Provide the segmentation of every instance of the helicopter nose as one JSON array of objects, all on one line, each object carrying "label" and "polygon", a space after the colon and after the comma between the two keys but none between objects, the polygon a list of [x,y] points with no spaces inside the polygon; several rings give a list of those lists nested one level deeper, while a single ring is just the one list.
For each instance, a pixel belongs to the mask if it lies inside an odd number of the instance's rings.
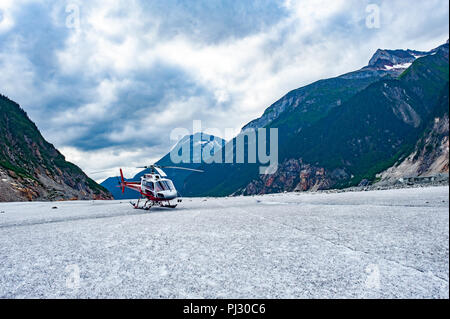
[{"label": "helicopter nose", "polygon": [[164,192],[160,192],[156,194],[157,197],[161,199],[165,199],[170,200],[175,198],[176,196],[176,192],[170,191],[166,191]]}]

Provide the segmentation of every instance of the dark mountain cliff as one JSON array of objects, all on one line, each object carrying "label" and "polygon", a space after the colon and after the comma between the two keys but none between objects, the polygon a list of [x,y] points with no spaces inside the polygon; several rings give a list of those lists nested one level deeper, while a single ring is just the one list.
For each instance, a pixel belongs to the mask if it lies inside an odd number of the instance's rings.
[{"label": "dark mountain cliff", "polygon": [[16,103],[4,96],[0,95],[0,201],[49,200],[78,199],[111,199],[109,192],[89,178],[82,170],[75,165],[66,161],[64,156],[51,144],[44,139],[36,126],[28,117],[24,110]]},{"label": "dark mountain cliff", "polygon": [[413,177],[419,177],[434,176],[437,174],[449,174],[449,88],[447,83],[446,87],[442,91],[441,96],[435,109],[431,120],[422,136],[415,145],[414,150],[406,159],[399,161],[393,166],[378,176],[380,185],[388,183],[390,184],[395,183],[402,179]]}]

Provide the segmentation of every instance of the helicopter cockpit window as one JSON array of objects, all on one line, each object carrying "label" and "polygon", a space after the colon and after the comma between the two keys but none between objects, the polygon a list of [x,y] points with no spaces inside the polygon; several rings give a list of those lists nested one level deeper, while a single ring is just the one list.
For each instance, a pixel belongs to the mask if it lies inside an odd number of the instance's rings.
[{"label": "helicopter cockpit window", "polygon": [[172,182],[164,180],[163,180],[155,183],[155,185],[156,191],[173,190],[174,188]]},{"label": "helicopter cockpit window", "polygon": [[169,186],[170,190],[175,190],[175,187],[172,181],[170,180],[167,181],[167,182]]},{"label": "helicopter cockpit window", "polygon": [[144,180],[143,185],[153,191],[154,189],[154,184],[153,182],[149,182],[145,181]]}]

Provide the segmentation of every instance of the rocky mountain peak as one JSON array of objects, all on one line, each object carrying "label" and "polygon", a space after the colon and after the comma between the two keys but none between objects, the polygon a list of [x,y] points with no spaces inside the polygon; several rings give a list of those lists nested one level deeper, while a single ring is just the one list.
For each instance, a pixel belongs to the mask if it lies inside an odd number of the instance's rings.
[{"label": "rocky mountain peak", "polygon": [[400,68],[406,68],[410,66],[417,58],[422,57],[429,54],[428,52],[415,51],[411,50],[388,50],[378,49],[372,57],[369,62],[368,67],[371,68],[381,69]]},{"label": "rocky mountain peak", "polygon": [[433,54],[440,50],[448,50],[448,39],[446,43],[441,45],[436,48],[429,51],[405,50],[397,49],[399,50],[392,50],[378,49],[372,57],[369,62],[368,66],[363,69],[389,70],[396,69],[406,69],[418,58]]}]

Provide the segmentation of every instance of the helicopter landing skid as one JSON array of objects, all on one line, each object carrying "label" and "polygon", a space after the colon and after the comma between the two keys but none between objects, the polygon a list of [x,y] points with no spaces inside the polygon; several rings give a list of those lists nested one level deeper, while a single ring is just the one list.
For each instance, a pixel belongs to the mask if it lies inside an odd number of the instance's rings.
[{"label": "helicopter landing skid", "polygon": [[138,201],[134,203],[130,201],[130,204],[134,207],[132,208],[137,209],[150,210],[151,207],[154,206],[154,202],[149,200],[146,200],[143,205],[139,205],[141,204],[141,199],[138,199]]},{"label": "helicopter landing skid", "polygon": [[142,206],[141,203],[141,199],[138,199],[138,201],[134,203],[130,201],[130,204],[134,207],[132,208],[137,209],[150,210],[153,206],[157,206],[165,208],[169,208],[173,209],[177,207],[177,204],[173,205],[169,204],[164,204],[161,202],[157,202],[149,200],[146,200]]}]

